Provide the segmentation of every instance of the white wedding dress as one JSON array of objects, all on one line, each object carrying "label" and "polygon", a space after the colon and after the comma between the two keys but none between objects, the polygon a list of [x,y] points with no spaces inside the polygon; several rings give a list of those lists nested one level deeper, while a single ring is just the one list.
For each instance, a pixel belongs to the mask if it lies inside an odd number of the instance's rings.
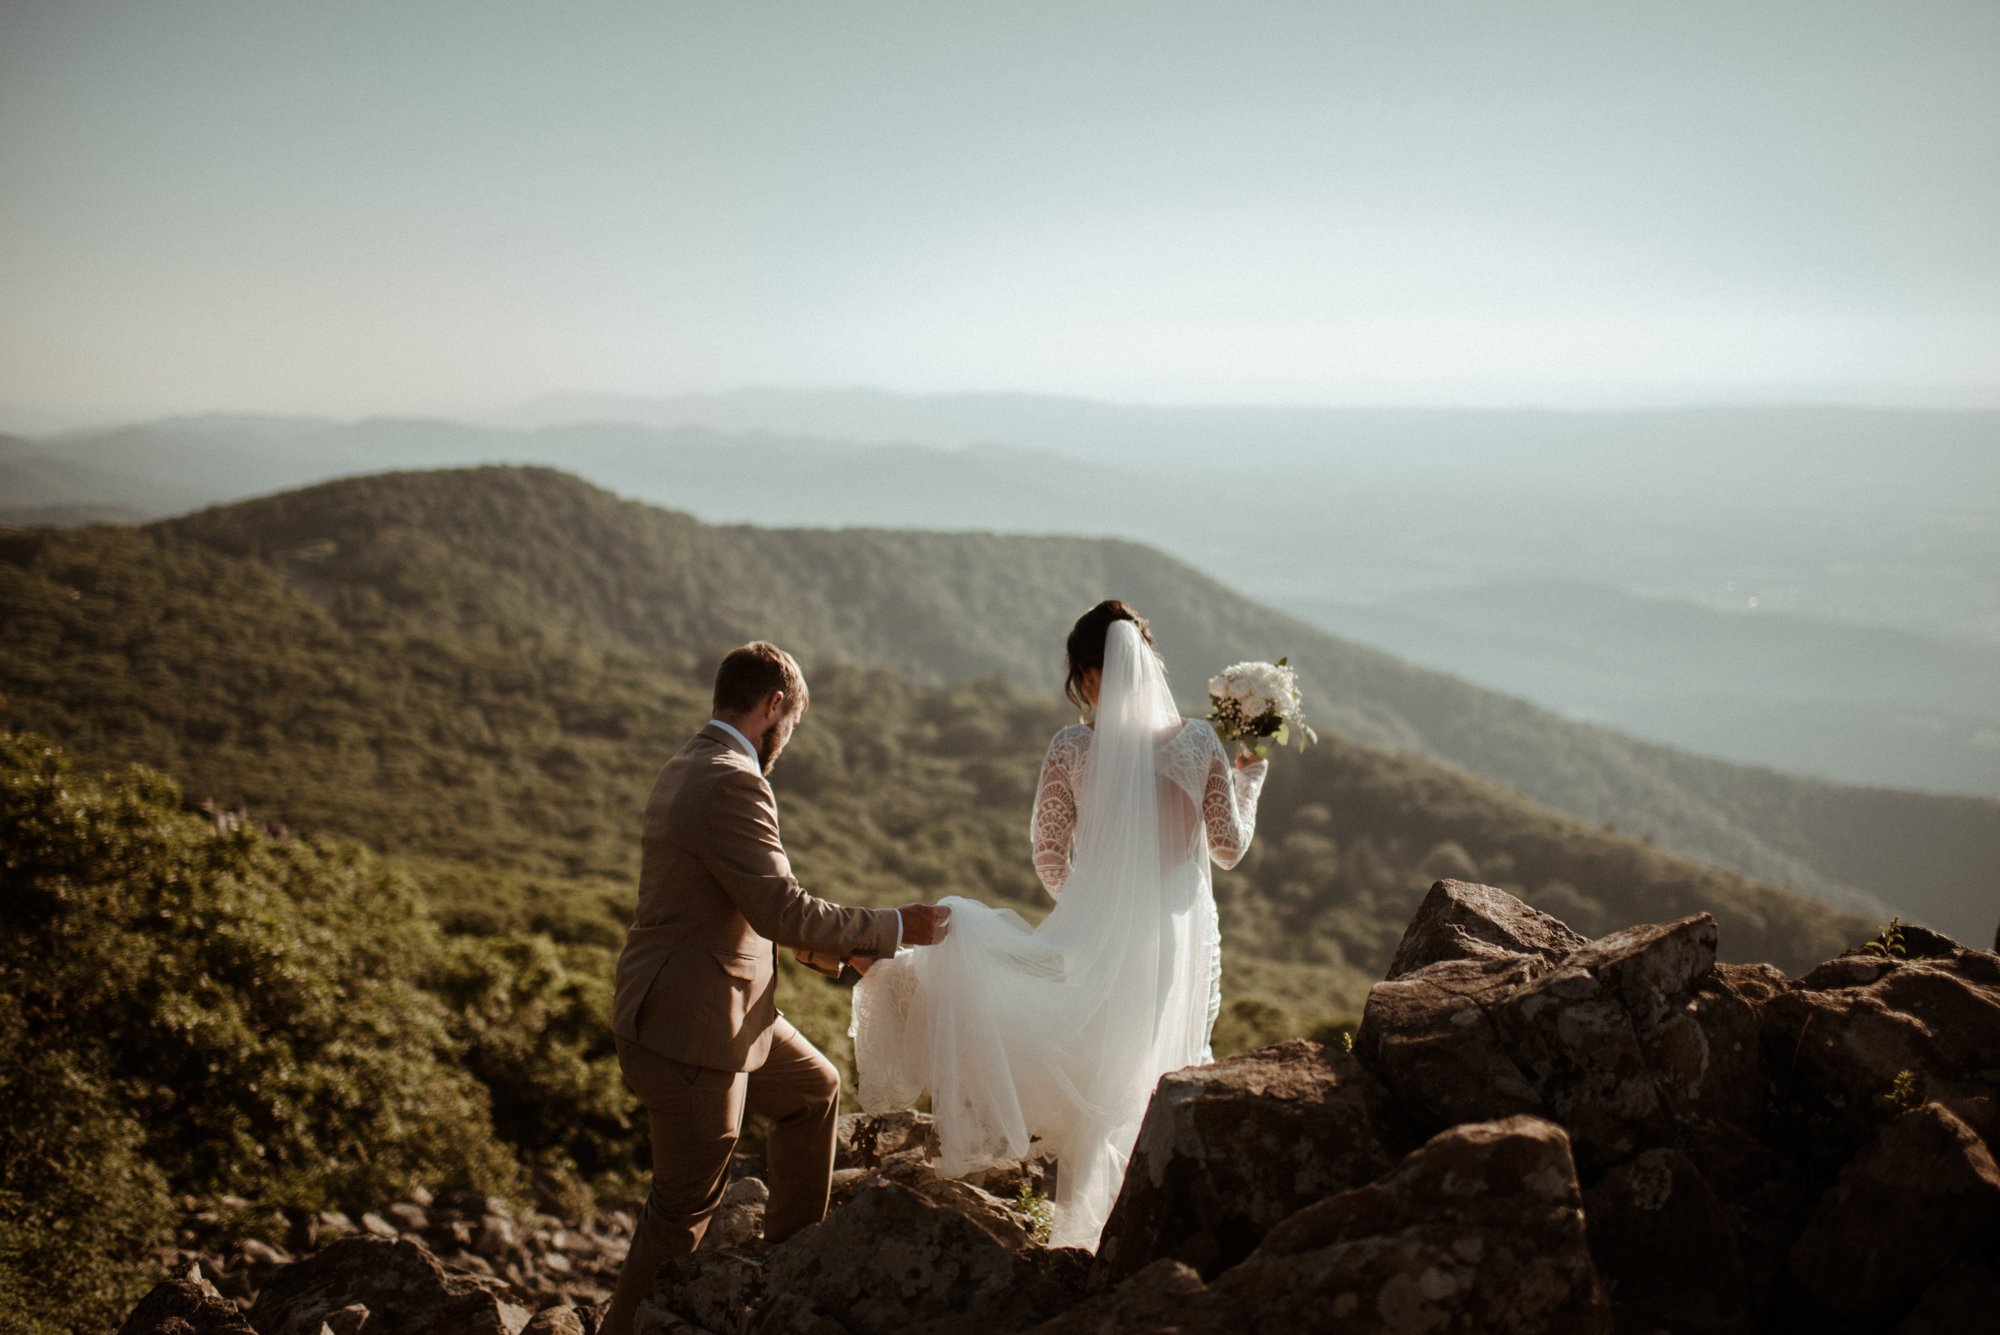
[{"label": "white wedding dress", "polygon": [[941,1146],[939,1171],[951,1177],[1044,1151],[1058,1158],[1053,1243],[1094,1248],[1117,1193],[1151,1093],[1162,1073],[1209,1060],[1209,1036],[1220,1002],[1220,939],[1208,863],[1233,867],[1248,847],[1266,764],[1236,770],[1207,722],[1180,718],[1157,658],[1130,621],[1110,626],[1095,729],[1074,725],[1056,734],[1044,763],[1032,823],[1035,867],[1057,904],[1038,927],[1011,911],[955,896],[946,940],[875,964],[853,991],[853,1027],[861,1106],[874,1113],[907,1106],[929,1090]]}]

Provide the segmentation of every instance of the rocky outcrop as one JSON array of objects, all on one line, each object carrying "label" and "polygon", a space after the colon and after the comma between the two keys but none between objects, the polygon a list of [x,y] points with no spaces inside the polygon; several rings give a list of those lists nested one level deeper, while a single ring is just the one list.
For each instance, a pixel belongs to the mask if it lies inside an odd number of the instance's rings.
[{"label": "rocky outcrop", "polygon": [[1605,1173],[1585,1195],[1590,1247],[1600,1274],[1616,1277],[1619,1308],[1626,1328],[1756,1335],[1747,1313],[1748,1297],[1742,1260],[1727,1210],[1694,1163],[1677,1148],[1648,1149]]},{"label": "rocky outcrop", "polygon": [[[1350,1054],[1300,1039],[1161,1079],[1096,1257],[1043,1245],[1056,1165],[1029,1160],[956,1181],[936,1176],[934,1129],[920,1113],[842,1119],[831,1213],[776,1248],[763,1248],[761,1163],[742,1161],[702,1249],[664,1266],[638,1328],[647,1335],[857,1335],[872,1331],[1227,1332],[1303,1329],[1724,1335],[1884,1332],[1929,1335],[1986,1328],[2000,1300],[2000,958],[1910,926],[1793,979],[1767,966],[1716,964],[1716,924],[1704,914],[1588,940],[1492,888],[1440,881],[1409,928],[1389,977],[1372,989]],[[447,1193],[387,1205],[353,1222],[338,1214],[265,1220],[259,1236],[230,1236],[224,1219],[200,1224],[120,1335],[377,1335],[446,1329],[591,1335],[632,1225],[618,1212],[574,1227],[479,1197]]]},{"label": "rocky outcrop", "polygon": [[1556,919],[1534,909],[1500,890],[1457,880],[1443,880],[1434,884],[1406,930],[1384,978],[1393,980],[1443,960],[1511,959],[1527,955],[1555,961],[1586,943],[1583,938]]},{"label": "rocky outcrop", "polygon": [[1247,1256],[1270,1227],[1314,1201],[1376,1179],[1409,1147],[1390,1113],[1383,1087],[1351,1056],[1302,1039],[1201,1067],[1171,1073],[1160,1081],[1137,1140],[1124,1184],[1100,1241],[1092,1287],[1105,1288],[1166,1257],[1180,1261],[1211,1277]]},{"label": "rocky outcrop", "polygon": [[1610,1335],[1610,1313],[1586,1242],[1582,1199],[1567,1138],[1560,1127],[1539,1118],[1518,1118],[1456,1127],[1431,1139],[1380,1179],[1330,1196],[1292,1214],[1269,1231],[1255,1251],[1207,1287],[1191,1268],[1172,1263],[1141,1270],[1112,1295],[1092,1300],[1041,1329],[1048,1335],[1090,1335],[1110,1331],[1211,1332],[1330,1329],[1360,1335],[1424,1331],[1462,1331]]},{"label": "rocky outcrop", "polygon": [[1826,1318],[1826,1328],[1870,1329],[1908,1311],[1958,1253],[1990,1254],[1993,1242],[2000,1237],[2000,1171],[1990,1150],[1970,1127],[1943,1105],[1929,1102],[1888,1122],[1862,1152],[1849,1162],[1820,1201],[1790,1254],[1790,1271],[1801,1295]]},{"label": "rocky outcrop", "polygon": [[257,1335],[235,1304],[227,1299],[204,1277],[196,1266],[182,1276],[162,1281],[147,1294],[120,1327],[116,1335]]},{"label": "rocky outcrop", "polygon": [[317,1335],[330,1318],[344,1313],[370,1335],[429,1335],[433,1332],[459,1331],[489,1335],[517,1335],[528,1324],[532,1312],[511,1300],[503,1284],[446,1268],[424,1246],[408,1240],[359,1236],[336,1242],[306,1260],[284,1268],[263,1288],[248,1313],[249,1324],[261,1335]]},{"label": "rocky outcrop", "polygon": [[855,1335],[885,1335],[949,1318],[963,1329],[1014,1330],[1063,1310],[1079,1299],[1088,1258],[1083,1253],[1041,1248],[1027,1231],[955,1202],[947,1203],[889,1181],[866,1186],[838,1211],[773,1253],[766,1268],[767,1290],[788,1300],[784,1314],[767,1311],[753,1329],[775,1329],[798,1320],[806,1311]]}]

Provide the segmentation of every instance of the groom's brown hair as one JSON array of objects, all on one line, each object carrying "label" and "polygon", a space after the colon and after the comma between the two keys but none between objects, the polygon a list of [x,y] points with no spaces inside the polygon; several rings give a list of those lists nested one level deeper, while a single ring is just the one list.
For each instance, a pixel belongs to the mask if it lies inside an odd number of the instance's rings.
[{"label": "groom's brown hair", "polygon": [[744,714],[754,709],[773,692],[783,691],[789,703],[789,712],[801,711],[807,703],[808,693],[803,675],[793,657],[770,642],[756,641],[730,652],[722,661],[715,678],[713,709],[716,714]]}]

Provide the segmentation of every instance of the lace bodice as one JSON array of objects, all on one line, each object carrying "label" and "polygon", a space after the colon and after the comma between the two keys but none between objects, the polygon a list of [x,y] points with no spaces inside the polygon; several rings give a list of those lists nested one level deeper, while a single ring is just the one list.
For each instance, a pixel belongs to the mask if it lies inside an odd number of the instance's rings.
[{"label": "lace bodice", "polygon": [[[1157,752],[1160,774],[1184,795],[1200,817],[1199,829],[1211,858],[1225,870],[1234,867],[1247,851],[1253,835],[1258,797],[1268,771],[1268,762],[1261,760],[1241,770],[1234,768],[1213,728],[1205,720],[1189,720]],[[1094,735],[1090,728],[1079,723],[1060,730],[1053,739],[1042,768],[1031,824],[1034,869],[1052,896],[1059,898],[1069,873],[1071,844],[1078,817],[1077,796]]]}]

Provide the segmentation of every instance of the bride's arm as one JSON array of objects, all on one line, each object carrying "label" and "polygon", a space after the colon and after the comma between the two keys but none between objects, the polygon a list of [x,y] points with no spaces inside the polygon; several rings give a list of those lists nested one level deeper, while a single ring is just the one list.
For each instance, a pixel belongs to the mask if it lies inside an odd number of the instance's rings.
[{"label": "bride's arm", "polygon": [[1261,759],[1242,767],[1232,766],[1219,739],[1214,739],[1203,796],[1203,819],[1212,859],[1225,870],[1235,867],[1248,850],[1254,831],[1258,799],[1268,771],[1268,762]]},{"label": "bride's arm", "polygon": [[1052,743],[1042,768],[1031,820],[1031,837],[1035,870],[1051,897],[1059,899],[1068,876],[1070,846],[1076,823],[1076,806],[1073,773],[1075,746],[1060,732]]}]

